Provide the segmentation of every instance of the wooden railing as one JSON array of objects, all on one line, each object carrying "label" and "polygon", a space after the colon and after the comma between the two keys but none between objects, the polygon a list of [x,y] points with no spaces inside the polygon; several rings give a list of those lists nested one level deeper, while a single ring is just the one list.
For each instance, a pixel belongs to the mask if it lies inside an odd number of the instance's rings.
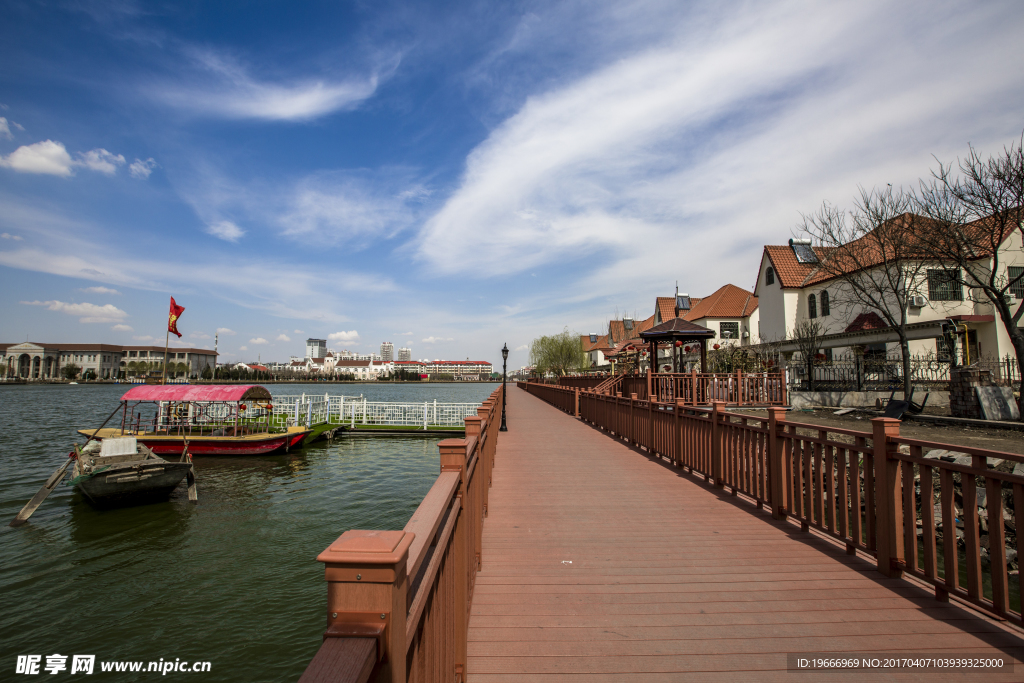
[{"label": "wooden railing", "polygon": [[519,382],[518,386],[537,396],[546,402],[574,416],[578,416],[578,397],[581,389],[531,382]]},{"label": "wooden railing", "polygon": [[713,401],[722,401],[728,404],[741,405],[786,405],[787,401],[785,380],[780,373],[747,373],[737,371],[733,373],[657,373],[652,375],[651,392],[657,401],[673,403],[680,399],[689,405],[709,404]]},{"label": "wooden railing", "polygon": [[402,531],[347,530],[317,558],[325,564],[325,577],[328,583],[327,627],[321,647],[299,681],[361,682],[370,680],[400,683],[407,681],[465,681],[468,619],[476,575],[481,566],[482,534],[500,422],[502,391],[500,386],[472,417],[465,418],[465,439],[447,439],[439,443],[441,473]]},{"label": "wooden railing", "polygon": [[[613,435],[687,470],[718,486],[749,497],[759,508],[768,507],[776,519],[796,518],[804,531],[811,527],[844,543],[849,554],[860,551],[874,558],[879,572],[897,578],[905,572],[933,586],[937,600],[955,596],[1001,618],[1023,625],[1020,604],[1024,581],[1018,572],[1011,585],[1007,564],[1017,547],[1016,529],[1024,528],[1024,476],[1013,474],[1005,463],[1024,463],[1022,455],[899,437],[900,421],[881,417],[872,420],[872,433],[787,421],[784,407],[769,407],[766,419],[727,412],[723,401],[706,408],[687,405],[680,398],[675,404],[580,391],[578,398],[579,417]],[[955,463],[942,459],[951,450],[959,456]],[[947,531],[952,542],[944,543]]]}]

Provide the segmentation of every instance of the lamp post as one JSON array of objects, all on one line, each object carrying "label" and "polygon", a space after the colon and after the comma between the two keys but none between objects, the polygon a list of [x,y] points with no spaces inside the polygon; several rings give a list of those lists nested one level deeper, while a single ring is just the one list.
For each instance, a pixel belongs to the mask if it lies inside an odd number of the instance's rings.
[{"label": "lamp post", "polygon": [[503,388],[502,397],[503,397],[502,406],[501,423],[499,431],[507,431],[506,420],[506,387],[507,361],[509,350],[506,342],[501,351],[503,362],[502,384]]}]

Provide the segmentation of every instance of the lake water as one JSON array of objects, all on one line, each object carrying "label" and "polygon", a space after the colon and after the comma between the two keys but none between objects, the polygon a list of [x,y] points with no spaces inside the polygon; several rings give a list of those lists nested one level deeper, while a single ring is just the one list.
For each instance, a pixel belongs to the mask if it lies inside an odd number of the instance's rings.
[{"label": "lake water", "polygon": [[[283,681],[296,680],[318,648],[325,624],[326,584],[316,556],[347,528],[401,529],[439,473],[438,437],[364,437],[338,440],[277,456],[196,458],[199,504],[189,504],[182,484],[167,502],[114,510],[96,510],[70,487],[59,485],[23,528],[5,526],[63,460],[72,443],[84,441],[75,430],[100,424],[128,387],[121,385],[0,386],[0,433],[4,473],[0,480],[0,644],[0,681],[14,678],[17,655],[68,655],[94,654],[97,680],[151,680],[158,674],[100,673],[99,661],[211,661],[211,672],[195,675],[195,681]],[[274,394],[342,394],[386,401],[480,402],[493,392],[495,384],[459,384],[267,385]],[[168,679],[190,675],[171,672]]]}]

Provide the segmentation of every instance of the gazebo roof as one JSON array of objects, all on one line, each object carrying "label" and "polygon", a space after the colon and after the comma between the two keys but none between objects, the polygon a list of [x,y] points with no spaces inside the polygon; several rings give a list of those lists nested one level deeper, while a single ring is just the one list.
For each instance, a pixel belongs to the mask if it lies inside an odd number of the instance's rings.
[{"label": "gazebo roof", "polygon": [[641,333],[640,337],[647,341],[678,340],[697,340],[714,338],[716,333],[712,330],[680,318],[674,318]]}]

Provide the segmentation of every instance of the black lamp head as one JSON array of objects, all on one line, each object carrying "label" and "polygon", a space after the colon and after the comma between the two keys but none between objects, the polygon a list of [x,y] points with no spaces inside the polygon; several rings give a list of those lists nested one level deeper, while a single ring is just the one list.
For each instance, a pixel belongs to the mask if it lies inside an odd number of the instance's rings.
[{"label": "black lamp head", "polygon": [[501,351],[503,359],[507,360],[509,352],[509,350],[507,347],[507,342],[503,347]]}]

